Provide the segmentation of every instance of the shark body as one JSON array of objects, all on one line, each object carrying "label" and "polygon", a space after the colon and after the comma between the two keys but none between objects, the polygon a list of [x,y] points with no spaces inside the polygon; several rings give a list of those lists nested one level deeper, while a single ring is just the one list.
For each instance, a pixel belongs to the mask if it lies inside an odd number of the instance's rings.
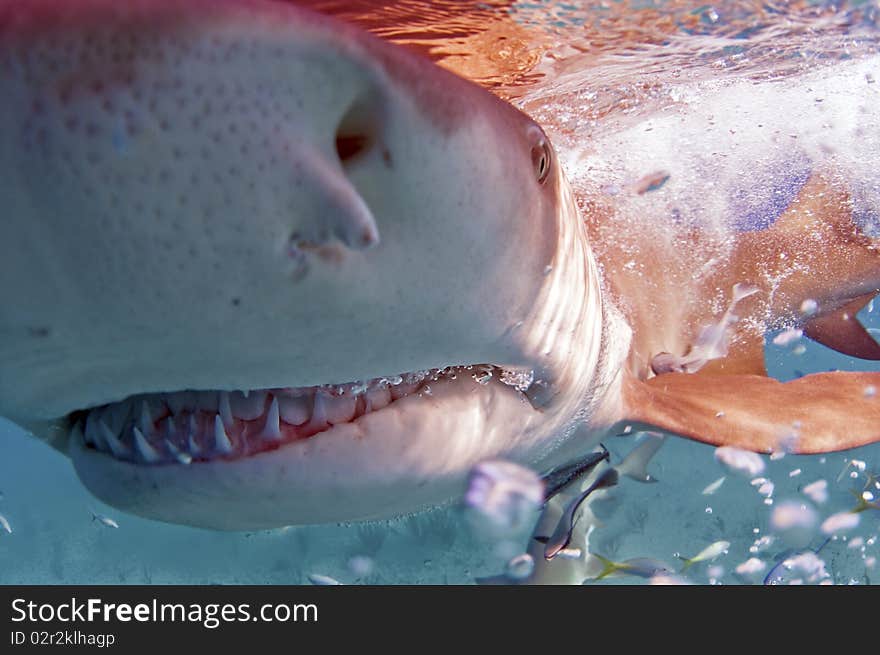
[{"label": "shark body", "polygon": [[[165,0],[48,2],[0,1],[0,172],[0,412],[68,454],[85,485],[104,502],[159,520],[226,529],[384,518],[443,503],[460,494],[469,469],[484,459],[505,458],[548,471],[576,458],[625,425],[658,428],[693,438],[766,451],[777,447],[797,423],[795,453],[848,448],[875,440],[880,410],[860,391],[877,380],[873,374],[826,374],[783,385],[764,377],[753,356],[754,332],[732,332],[730,346],[697,374],[654,372],[650,362],[662,352],[682,357],[738,282],[757,288],[738,308],[739,317],[768,325],[812,297],[820,307],[812,333],[840,348],[871,358],[871,346],[850,347],[862,334],[837,316],[876,291],[880,277],[873,240],[849,219],[847,188],[816,164],[779,219],[757,231],[708,230],[697,248],[631,219],[643,193],[662,193],[675,184],[633,186],[636,198],[607,198],[584,214],[544,129],[525,114],[478,86],[358,29],[287,3],[258,0]],[[845,252],[845,262],[819,285],[813,273],[836,259],[834,250],[819,251],[786,283],[768,284],[775,255],[811,240]],[[721,237],[721,264],[693,277],[685,246],[705,255]],[[842,68],[823,77],[832,87],[865,71]],[[770,387],[789,409],[780,413],[767,399]],[[834,422],[844,413],[852,420],[844,433]],[[647,267],[634,272],[624,249]],[[866,107],[874,89],[856,91]]]}]

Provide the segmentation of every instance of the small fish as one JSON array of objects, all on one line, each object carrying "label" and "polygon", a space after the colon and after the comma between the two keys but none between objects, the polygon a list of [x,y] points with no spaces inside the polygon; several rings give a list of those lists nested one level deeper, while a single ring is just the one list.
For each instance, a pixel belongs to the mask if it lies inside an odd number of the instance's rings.
[{"label": "small fish", "polygon": [[119,527],[118,523],[113,519],[109,517],[103,515],[97,514],[94,510],[90,510],[92,517],[92,522],[97,521],[107,527],[118,529]]},{"label": "small fish", "polygon": [[12,534],[13,531],[7,519],[0,513],[0,525],[8,534]]},{"label": "small fish", "polygon": [[880,510],[880,502],[876,501],[870,502],[861,493],[853,491],[851,492],[857,499],[857,506],[850,511],[850,513],[857,514],[870,509],[876,510]]},{"label": "small fish", "polygon": [[705,487],[702,492],[702,495],[712,495],[717,492],[726,480],[726,476],[722,476],[716,480]]},{"label": "small fish", "polygon": [[620,474],[640,482],[651,483],[658,481],[647,472],[647,465],[666,440],[666,435],[654,432],[645,432],[643,440],[626,456],[621,464],[615,467]]},{"label": "small fish", "polygon": [[786,551],[780,555],[777,562],[766,575],[763,581],[763,585],[777,585],[785,581],[787,574],[794,570],[804,573],[813,578],[818,579],[827,577],[827,573],[824,568],[824,562],[818,558],[819,554],[832,539],[828,536],[819,547],[814,550],[808,549],[797,551]]},{"label": "small fish", "polygon": [[617,485],[619,475],[615,469],[609,468],[583,492],[568,503],[551,537],[545,542],[544,558],[551,561],[559,552],[568,547],[576,521],[577,512],[581,505],[593,491]]},{"label": "small fish", "polygon": [[309,574],[308,578],[311,584],[318,586],[330,586],[341,585],[344,584],[335,579],[331,577],[319,574]]},{"label": "small fish", "polygon": [[667,575],[672,573],[671,568],[663,562],[652,558],[634,558],[625,560],[621,562],[616,562],[602,556],[595,554],[590,554],[594,557],[602,562],[604,569],[593,579],[600,580],[610,576],[620,576],[629,575],[647,578],[652,578],[659,575]]},{"label": "small fish", "polygon": [[681,572],[683,572],[695,564],[700,562],[713,560],[727,552],[731,544],[728,541],[720,540],[709,545],[692,558],[686,558],[679,556],[684,562]]},{"label": "small fish", "polygon": [[634,192],[639,195],[658,190],[664,186],[671,176],[668,172],[661,170],[646,175],[630,185],[630,189]]},{"label": "small fish", "polygon": [[545,499],[549,500],[568,486],[574,481],[584,476],[593,470],[603,460],[608,460],[610,456],[608,450],[600,444],[602,451],[589,453],[584,459],[575,461],[552,470],[542,477],[545,490]]}]

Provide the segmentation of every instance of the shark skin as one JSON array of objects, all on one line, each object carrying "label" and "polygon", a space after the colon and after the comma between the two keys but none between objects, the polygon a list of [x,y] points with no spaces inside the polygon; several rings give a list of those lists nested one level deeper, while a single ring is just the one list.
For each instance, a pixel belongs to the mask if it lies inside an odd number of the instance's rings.
[{"label": "shark skin", "polygon": [[[876,242],[852,227],[851,191],[817,148],[808,174],[777,220],[754,219],[754,231],[671,229],[661,201],[695,165],[686,152],[649,139],[704,132],[699,119],[674,118],[666,130],[616,133],[597,158],[644,150],[609,171],[647,163],[646,153],[676,154],[668,183],[632,186],[630,197],[593,195],[584,214],[541,125],[486,90],[412,53],[324,15],[272,0],[0,1],[0,144],[0,233],[0,412],[70,456],[81,480],[101,501],[135,514],[170,522],[233,530],[393,517],[460,498],[471,467],[486,459],[509,459],[544,472],[583,456],[608,435],[644,429],[766,452],[782,445],[793,452],[838,451],[878,440],[880,405],[861,390],[880,383],[877,374],[829,373],[782,385],[763,376],[761,329],[781,320],[802,321],[796,309],[812,298],[825,322],[880,286]],[[696,373],[653,371],[657,355],[684,357],[713,324],[717,343]],[[737,283],[757,290],[736,306],[737,321],[723,316]],[[844,349],[853,327],[830,323],[820,332]],[[781,270],[779,253],[799,254],[796,276]],[[604,185],[600,175],[577,188]]]},{"label": "shark skin", "polygon": [[[602,323],[597,273],[568,183],[542,129],[525,115],[482,89],[406,51],[336,21],[281,2],[80,0],[63,3],[0,2],[0,142],[14,145],[0,153],[1,276],[0,412],[69,454],[83,483],[102,500],[118,508],[161,520],[230,530],[394,516],[444,502],[460,493],[468,470],[481,460],[499,456],[550,468],[571,455],[551,447],[571,432],[587,408],[600,424],[597,389]],[[311,389],[308,402],[335,402],[312,388],[436,368],[483,364],[534,372],[535,384],[526,392],[463,367],[377,409],[297,433],[283,421],[260,443],[271,405],[225,416],[219,434],[216,391]],[[142,419],[115,426],[109,408],[133,395],[181,392],[211,391],[215,413],[189,411],[189,436],[171,407],[150,401]]]}]

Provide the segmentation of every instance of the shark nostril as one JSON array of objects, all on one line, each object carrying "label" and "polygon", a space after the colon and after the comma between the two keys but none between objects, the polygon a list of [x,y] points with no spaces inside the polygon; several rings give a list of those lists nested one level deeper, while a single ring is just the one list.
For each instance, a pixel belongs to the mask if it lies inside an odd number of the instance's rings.
[{"label": "shark nostril", "polygon": [[362,95],[353,102],[341,119],[335,134],[335,147],[338,158],[344,167],[360,159],[373,150],[377,142],[380,122],[375,99],[370,95]]},{"label": "shark nostril", "polygon": [[370,143],[370,139],[368,135],[362,134],[337,134],[335,143],[337,155],[344,166],[349,161],[357,157],[365,151],[369,149]]}]

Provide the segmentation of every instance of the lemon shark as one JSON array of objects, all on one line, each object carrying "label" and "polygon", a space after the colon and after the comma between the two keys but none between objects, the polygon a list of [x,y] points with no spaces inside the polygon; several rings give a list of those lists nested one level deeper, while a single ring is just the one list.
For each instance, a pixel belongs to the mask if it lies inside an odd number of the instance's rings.
[{"label": "lemon shark", "polygon": [[[865,390],[880,385],[878,373],[820,373],[782,384],[765,376],[761,354],[763,329],[787,320],[818,340],[856,356],[877,358],[877,346],[853,316],[877,292],[880,275],[875,242],[855,220],[848,169],[820,147],[820,121],[802,124],[800,144],[809,149],[809,174],[772,222],[749,229],[703,229],[657,216],[683,170],[580,204],[546,132],[521,110],[430,61],[353,26],[285,2],[266,0],[0,0],[0,412],[70,457],[83,484],[102,501],[126,511],[164,521],[229,530],[391,517],[459,498],[469,470],[483,459],[503,458],[548,471],[584,455],[607,435],[650,427],[718,445],[809,453],[854,447],[880,439],[880,402]],[[597,189],[604,172],[653,173],[650,157],[683,129],[677,118],[651,132],[623,131],[594,149]],[[877,121],[875,91],[860,64],[778,90],[799,103],[804,88],[846,88],[863,128]],[[832,134],[862,142],[842,124]],[[642,153],[620,165],[614,155]]]}]

